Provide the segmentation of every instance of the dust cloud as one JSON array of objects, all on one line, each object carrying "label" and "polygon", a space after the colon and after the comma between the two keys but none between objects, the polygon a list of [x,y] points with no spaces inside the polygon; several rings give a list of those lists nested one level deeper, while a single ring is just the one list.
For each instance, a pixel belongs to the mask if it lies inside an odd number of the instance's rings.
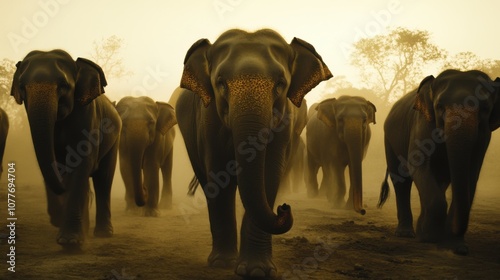
[{"label": "dust cloud", "polygon": [[[278,268],[279,279],[351,279],[356,278],[383,279],[467,279],[490,278],[500,273],[500,247],[498,243],[500,202],[498,159],[500,155],[500,133],[494,132],[484,163],[471,215],[469,230],[466,236],[471,252],[468,257],[459,257],[433,244],[418,243],[415,239],[397,239],[393,233],[397,224],[394,192],[391,186],[391,194],[384,208],[376,209],[380,185],[385,173],[385,161],[383,143],[383,123],[389,108],[377,105],[377,124],[372,125],[372,138],[363,167],[365,217],[348,210],[331,209],[325,198],[308,199],[304,187],[300,192],[281,196],[275,204],[290,203],[295,219],[294,226],[290,232],[273,238],[274,261]],[[232,269],[221,269],[209,268],[206,261],[211,249],[211,238],[205,199],[199,189],[194,197],[187,196],[187,186],[193,174],[178,127],[174,147],[173,188],[173,210],[162,210],[162,215],[157,218],[135,216],[125,213],[124,185],[117,167],[112,192],[112,219],[115,235],[110,239],[95,238],[90,234],[82,254],[70,255],[63,253],[55,241],[57,229],[50,225],[47,212],[43,181],[37,165],[28,125],[21,128],[12,128],[8,137],[4,164],[16,161],[18,226],[16,230],[17,250],[16,274],[7,271],[4,260],[0,265],[0,279],[198,279],[239,279]],[[412,206],[415,220],[419,212],[418,194],[413,188]],[[239,197],[237,212],[239,225],[243,211]],[[2,239],[0,252],[5,258],[8,248]],[[91,230],[93,230],[95,210],[95,204],[91,208]],[[0,208],[0,220],[7,215],[3,204]],[[1,181],[3,190],[6,183],[5,171]],[[5,194],[0,194],[0,203],[5,204]]]}]

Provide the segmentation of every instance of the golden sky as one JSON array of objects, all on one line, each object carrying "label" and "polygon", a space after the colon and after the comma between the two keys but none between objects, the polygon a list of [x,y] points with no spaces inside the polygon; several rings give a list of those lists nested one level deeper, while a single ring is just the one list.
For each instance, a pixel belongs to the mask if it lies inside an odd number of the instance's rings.
[{"label": "golden sky", "polygon": [[[113,35],[123,38],[125,42],[122,53],[126,67],[134,73],[130,78],[109,80],[108,94],[113,100],[128,95],[137,95],[147,88],[148,94],[157,100],[166,100],[179,82],[185,52],[198,38],[207,38],[213,42],[219,34],[230,28],[241,28],[253,30],[265,27],[276,29],[289,42],[296,36],[313,44],[335,76],[344,76],[355,84],[358,80],[356,69],[349,65],[349,48],[356,39],[386,33],[388,28],[401,26],[412,29],[428,30],[434,43],[452,54],[463,51],[471,51],[483,58],[500,59],[498,21],[500,2],[492,0],[465,1],[439,0],[353,0],[349,1],[329,0],[194,0],[172,1],[151,0],[133,1],[103,0],[30,0],[14,1],[0,0],[0,8],[3,12],[0,27],[0,58],[8,58],[15,61],[21,60],[31,50],[61,48],[66,50],[74,57],[88,57],[92,48],[92,43]],[[306,97],[316,99],[323,88],[321,84]]]}]

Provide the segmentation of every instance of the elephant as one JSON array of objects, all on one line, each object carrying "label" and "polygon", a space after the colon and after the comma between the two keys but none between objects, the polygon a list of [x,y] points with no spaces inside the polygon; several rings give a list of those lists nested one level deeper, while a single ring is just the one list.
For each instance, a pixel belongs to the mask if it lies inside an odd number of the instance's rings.
[{"label": "elephant", "polygon": [[[167,103],[157,102],[146,96],[140,97],[124,97],[117,103],[116,108],[122,120],[122,127],[119,146],[120,170],[126,189],[125,197],[127,210],[132,210],[136,209],[135,199],[142,196],[143,186],[147,191],[147,199],[144,212],[145,216],[159,216],[158,204],[169,210],[172,206],[172,176],[173,154],[173,143],[175,136],[175,131],[173,127],[177,122],[173,107]],[[159,172],[161,168],[163,186],[160,201]]]},{"label": "elephant", "polygon": [[299,108],[293,107],[292,122],[293,127],[292,128],[291,142],[289,146],[290,150],[289,154],[290,154],[287,166],[286,166],[284,178],[281,183],[280,190],[282,193],[298,192],[301,186],[303,186],[304,180],[304,165],[305,143],[301,136],[302,133],[307,123],[307,104],[305,98]]},{"label": "elephant", "polygon": [[22,61],[17,62],[12,84],[11,94],[19,105],[24,104],[27,114],[36,156],[45,184],[50,223],[60,229],[56,241],[65,249],[81,249],[87,235],[89,224],[89,178],[92,177],[96,203],[96,221],[94,233],[95,237],[111,237],[113,233],[110,206],[110,194],[116,164],[121,124],[120,117],[109,99],[103,95],[107,82],[101,67],[93,62],[84,58],[73,59],[65,50],[56,49],[49,51],[30,51]]},{"label": "elephant", "polygon": [[[325,190],[328,199],[336,209],[344,206],[349,209],[353,209],[364,216],[362,196],[363,189],[362,178],[362,162],[366,154],[371,136],[370,123],[376,124],[375,116],[376,108],[374,104],[362,97],[345,95],[336,98],[327,99],[312,107],[314,111],[310,113],[310,118],[307,124],[306,138],[307,146],[307,169],[306,176],[308,197],[314,197],[318,196],[318,188],[317,173],[321,166],[323,173],[321,189]],[[349,178],[350,184],[348,200],[344,204],[344,197],[346,193],[345,170],[349,166]]]},{"label": "elephant", "polygon": [[[183,90],[179,95],[176,106],[176,115],[195,176],[190,186],[190,194],[194,193],[199,181],[207,200],[212,238],[212,250],[208,258],[208,265],[218,267],[235,266],[235,273],[243,277],[271,277],[278,272],[272,260],[272,234],[283,234],[292,227],[293,219],[290,206],[285,203],[278,207],[277,214],[273,213],[275,198],[289,158],[293,116],[292,106],[300,107],[305,94],[321,82],[332,77],[330,71],[312,45],[295,37],[289,45],[275,30],[263,29],[254,32],[232,29],[221,34],[213,44],[207,39],[199,39],[187,51],[180,85]],[[240,232],[240,248],[238,259],[235,207],[235,197],[237,187],[245,210]]]},{"label": "elephant", "polygon": [[2,109],[0,107],[0,178],[3,172],[3,158],[5,149],[6,141],[9,129],[9,121],[7,113]]},{"label": "elephant", "polygon": [[[500,116],[499,77],[493,82],[487,74],[474,70],[464,72],[456,70],[447,69],[435,77],[431,75],[422,80],[419,87],[405,95],[392,106],[384,125],[384,138],[387,168],[386,175],[381,188],[378,206],[382,207],[389,195],[388,175],[395,188],[398,224],[395,234],[400,237],[416,237],[422,242],[443,243],[445,247],[460,255],[468,255],[468,248],[464,239],[478,179],[485,154],[489,144],[491,133],[500,126]],[[410,202],[411,182],[415,182],[420,198],[421,212],[418,219],[415,233]],[[452,196],[449,211],[445,193],[451,183]]]}]

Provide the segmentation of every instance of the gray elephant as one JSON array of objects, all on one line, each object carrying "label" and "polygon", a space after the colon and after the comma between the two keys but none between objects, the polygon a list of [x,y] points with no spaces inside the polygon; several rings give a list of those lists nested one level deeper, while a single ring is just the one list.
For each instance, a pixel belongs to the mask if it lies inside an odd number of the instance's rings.
[{"label": "gray elephant", "polygon": [[66,248],[80,248],[88,231],[88,215],[89,177],[93,179],[96,201],[96,223],[94,235],[100,237],[110,237],[113,233],[110,208],[110,194],[117,157],[121,120],[112,103],[103,95],[106,80],[101,68],[90,60],[78,58],[75,62],[68,53],[62,50],[47,51],[32,51],[21,61],[16,66],[11,92],[18,104],[24,103],[28,118],[37,160],[45,182],[48,202],[48,210],[52,224],[60,229],[56,242]]},{"label": "gray elephant", "polygon": [[303,131],[306,126],[308,120],[307,116],[308,112],[305,98],[299,108],[293,107],[292,122],[291,121],[292,129],[291,142],[289,146],[290,150],[290,156],[285,171],[284,177],[281,183],[280,190],[282,193],[298,192],[304,184],[304,177],[305,143],[301,136]]},{"label": "gray elephant", "polygon": [[[306,173],[307,179],[308,197],[314,197],[318,195],[317,173],[321,166],[323,173],[321,188],[326,190],[327,197],[334,207],[347,207],[365,215],[363,207],[362,194],[363,189],[362,178],[362,161],[365,157],[371,136],[370,123],[375,124],[376,106],[362,97],[356,96],[343,96],[336,98],[327,99],[316,105],[312,106],[315,111],[311,113],[306,132],[308,170]],[[349,178],[350,184],[348,200],[344,204],[344,197],[346,193],[345,172],[346,167],[349,167]]]},{"label": "gray elephant", "polygon": [[[125,197],[128,211],[137,208],[136,199],[140,200],[143,196],[147,197],[144,214],[146,216],[159,216],[158,204],[168,209],[172,207],[172,175],[173,153],[173,143],[175,136],[175,130],[171,128],[177,123],[173,107],[163,102],[155,102],[152,98],[144,97],[125,97],[118,102],[116,108],[122,120],[122,126],[119,150],[121,175],[125,185],[126,191]],[[163,185],[160,201],[159,172],[161,168]]]},{"label": "gray elephant", "polygon": [[[468,249],[463,238],[468,226],[469,216],[482,163],[493,131],[500,126],[500,114],[499,77],[493,82],[487,74],[479,71],[468,71],[446,70],[436,77],[429,76],[422,80],[418,88],[404,96],[394,104],[384,124],[387,171],[385,180],[382,186],[379,204],[380,208],[386,200],[389,190],[387,178],[390,174],[396,194],[398,225],[395,235],[403,237],[415,237],[410,201],[411,186],[414,181],[420,195],[421,212],[417,224],[416,234],[421,242],[443,242],[457,254],[468,254]],[[450,184],[452,192],[451,204],[448,208],[445,193]]]},{"label": "gray elephant", "polygon": [[[194,172],[207,198],[212,238],[212,251],[208,259],[209,266],[228,266],[236,263],[236,274],[246,277],[266,277],[276,275],[276,268],[272,261],[272,234],[286,233],[292,226],[293,221],[289,205],[279,206],[276,215],[272,210],[280,182],[286,169],[292,135],[292,106],[300,107],[306,93],[322,81],[329,79],[332,75],[312,45],[296,37],[289,45],[276,31],[265,29],[250,33],[235,29],[224,32],[212,45],[207,39],[200,39],[188,50],[184,63],[181,85],[184,89],[177,100],[176,113],[180,128]],[[235,208],[236,185],[239,191],[245,211],[241,227],[241,240],[238,260]],[[192,193],[198,182],[193,181],[191,188]]]},{"label": "gray elephant", "polygon": [[0,177],[1,177],[3,170],[3,159],[6,143],[7,138],[9,129],[9,121],[7,113],[2,109],[0,107]]}]

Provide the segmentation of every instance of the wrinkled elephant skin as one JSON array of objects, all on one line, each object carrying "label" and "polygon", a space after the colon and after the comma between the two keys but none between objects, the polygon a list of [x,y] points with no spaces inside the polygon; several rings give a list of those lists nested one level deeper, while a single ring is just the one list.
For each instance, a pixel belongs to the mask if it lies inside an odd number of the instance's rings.
[{"label": "wrinkled elephant skin", "polygon": [[[468,71],[446,70],[436,77],[429,76],[422,80],[418,88],[404,96],[394,104],[384,124],[386,157],[388,168],[385,181],[382,185],[379,207],[381,207],[387,198],[389,190],[387,179],[389,175],[393,183],[396,195],[398,224],[395,235],[403,237],[415,237],[424,242],[443,242],[457,254],[467,254],[468,250],[464,238],[468,225],[470,212],[482,163],[491,137],[491,132],[500,126],[500,116],[499,77],[494,82],[485,73],[478,71]],[[412,181],[418,189],[422,209],[414,232],[410,200]],[[448,208],[445,192],[450,185],[452,193],[451,203]]]},{"label": "wrinkled elephant skin", "polygon": [[[331,73],[311,44],[296,38],[289,44],[276,32],[266,29],[251,33],[240,30],[225,31],[213,44],[206,39],[201,39],[194,43],[186,55],[181,83],[183,90],[179,95],[176,106],[176,112],[179,125],[195,175],[203,189],[207,198],[212,239],[212,251],[208,259],[209,266],[232,266],[236,263],[236,274],[246,277],[268,277],[276,274],[276,268],[271,259],[272,251],[271,234],[287,233],[293,222],[290,206],[286,205],[279,206],[276,215],[272,210],[280,183],[289,159],[292,130],[292,106],[300,107],[305,94],[322,81],[331,78]],[[241,239],[238,259],[235,210],[236,186],[238,188],[245,211],[241,227]],[[193,181],[190,188],[192,193],[198,182]]]},{"label": "wrinkled elephant skin", "polygon": [[113,233],[110,209],[110,194],[117,157],[119,134],[121,123],[119,116],[111,102],[103,94],[106,80],[101,68],[91,61],[81,58],[74,61],[69,54],[61,50],[54,50],[48,52],[32,51],[21,61],[16,66],[11,92],[17,103],[25,105],[30,127],[37,160],[45,182],[48,202],[48,210],[52,225],[59,227],[57,242],[65,248],[79,249],[87,235],[89,224],[89,178],[92,177],[95,191],[96,211],[96,223],[94,235],[100,237],[110,237]]}]

